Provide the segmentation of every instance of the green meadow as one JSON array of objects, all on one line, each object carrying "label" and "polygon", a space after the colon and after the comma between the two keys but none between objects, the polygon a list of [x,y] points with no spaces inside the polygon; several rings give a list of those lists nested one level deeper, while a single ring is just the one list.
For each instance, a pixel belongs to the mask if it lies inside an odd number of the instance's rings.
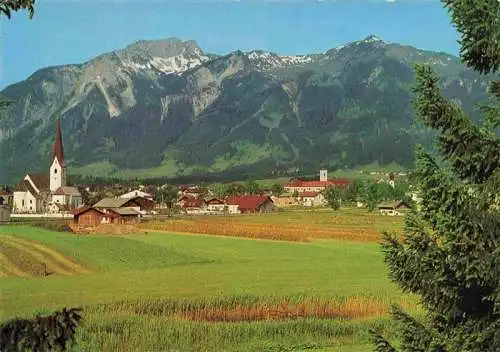
[{"label": "green meadow", "polygon": [[[377,244],[334,240],[316,240],[311,243],[298,243],[213,236],[150,232],[134,235],[77,235],[18,225],[0,226],[0,243],[23,258],[48,258],[55,273],[44,276],[28,275],[23,277],[12,275],[17,258],[4,254],[0,263],[0,321],[16,317],[30,317],[37,313],[49,312],[62,307],[83,307],[84,323],[78,332],[77,350],[82,351],[314,351],[371,351],[368,330],[372,327],[392,336],[393,326],[386,312],[390,304],[401,304],[411,310],[417,310],[414,299],[403,295],[388,279],[380,248]],[[60,269],[71,265],[86,269],[85,273]]]}]

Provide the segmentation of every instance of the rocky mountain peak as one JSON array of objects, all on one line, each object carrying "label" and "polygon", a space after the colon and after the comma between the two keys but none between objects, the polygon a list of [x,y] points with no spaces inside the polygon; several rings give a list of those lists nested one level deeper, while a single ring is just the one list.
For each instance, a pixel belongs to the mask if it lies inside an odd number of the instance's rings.
[{"label": "rocky mountain peak", "polygon": [[366,43],[386,43],[383,40],[375,35],[372,34],[361,40],[361,42]]},{"label": "rocky mountain peak", "polygon": [[122,54],[136,55],[166,58],[183,54],[194,54],[203,55],[202,51],[195,41],[192,40],[188,41],[183,41],[175,37],[152,40],[140,40],[119,51]]},{"label": "rocky mountain peak", "polygon": [[122,65],[135,71],[146,70],[150,69],[167,74],[179,74],[198,66],[210,59],[207,55],[206,56],[194,40],[183,41],[178,38],[173,37],[171,38],[152,40],[140,40],[130,45],[125,48],[114,52],[120,58]]}]

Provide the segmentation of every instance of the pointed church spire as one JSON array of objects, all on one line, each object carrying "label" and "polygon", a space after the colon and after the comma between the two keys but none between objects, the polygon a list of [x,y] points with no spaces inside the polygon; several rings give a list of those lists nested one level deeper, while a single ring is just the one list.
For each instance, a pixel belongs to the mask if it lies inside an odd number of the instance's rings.
[{"label": "pointed church spire", "polygon": [[57,119],[56,124],[56,134],[54,143],[53,148],[53,156],[52,161],[56,158],[61,166],[64,166],[64,158],[63,147],[61,130],[60,123],[60,119]]}]

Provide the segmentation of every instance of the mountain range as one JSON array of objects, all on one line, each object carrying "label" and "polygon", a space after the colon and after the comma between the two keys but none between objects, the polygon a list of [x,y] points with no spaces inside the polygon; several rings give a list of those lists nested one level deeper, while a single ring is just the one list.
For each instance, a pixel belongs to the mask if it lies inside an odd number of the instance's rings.
[{"label": "mountain range", "polygon": [[61,120],[66,163],[71,172],[84,175],[126,177],[168,177],[240,171],[265,174],[275,170],[299,169],[315,171],[319,168],[352,168],[376,162],[382,164],[394,163],[410,167],[413,162],[413,151],[417,143],[430,144],[433,136],[416,122],[412,106],[413,64],[428,63],[439,73],[444,94],[458,102],[477,120],[476,103],[487,98],[487,87],[492,77],[481,76],[462,65],[459,59],[449,54],[427,51],[395,43],[388,43],[374,35],[319,54],[288,56],[257,50],[249,52],[236,51],[226,55],[205,54],[195,41],[182,41],[176,38],[136,42],[123,49],[103,54],[84,63],[42,68],[23,81],[10,85],[0,92],[0,99],[13,100],[13,104],[0,112],[0,183],[14,183],[28,171],[47,170],[57,118]]}]

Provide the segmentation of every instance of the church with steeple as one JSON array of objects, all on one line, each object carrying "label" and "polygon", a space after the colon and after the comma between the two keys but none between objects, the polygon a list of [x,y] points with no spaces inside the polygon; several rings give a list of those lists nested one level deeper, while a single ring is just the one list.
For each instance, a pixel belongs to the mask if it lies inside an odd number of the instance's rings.
[{"label": "church with steeple", "polygon": [[82,196],[77,188],[66,185],[66,174],[61,127],[59,118],[56,122],[55,138],[52,150],[52,157],[48,172],[43,174],[35,174],[29,173],[19,182],[14,190],[13,199],[13,209],[14,213],[63,213],[79,207],[83,204]]}]

